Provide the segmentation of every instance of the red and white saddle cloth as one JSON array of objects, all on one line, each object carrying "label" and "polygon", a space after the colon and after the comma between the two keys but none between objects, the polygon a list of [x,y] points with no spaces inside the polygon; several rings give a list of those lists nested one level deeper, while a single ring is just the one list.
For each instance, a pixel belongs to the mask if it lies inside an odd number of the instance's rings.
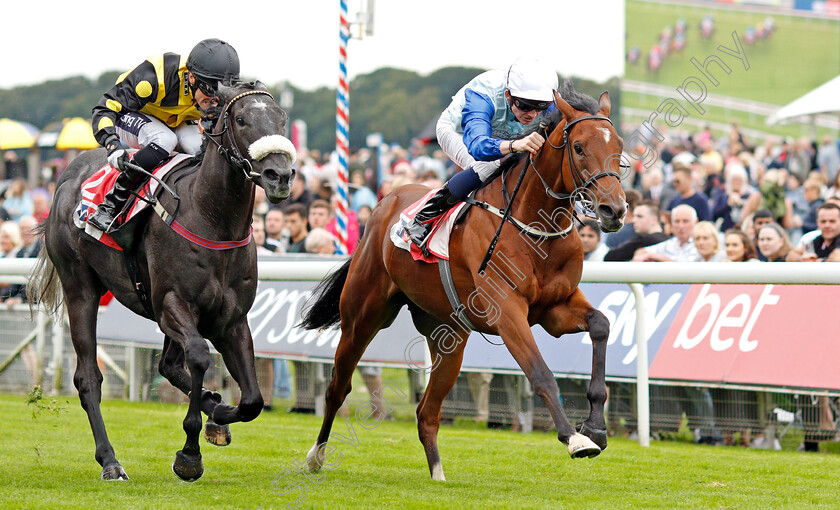
[{"label": "red and white saddle cloth", "polygon": [[439,259],[449,260],[449,239],[459,213],[466,204],[462,202],[449,210],[445,214],[434,220],[434,224],[427,243],[427,247],[432,256],[427,258],[422,252],[410,239],[405,229],[406,225],[412,221],[414,217],[422,208],[425,204],[439,189],[433,189],[416,202],[400,213],[400,220],[393,225],[390,231],[390,237],[395,246],[409,251],[415,260],[431,263],[437,263]]},{"label": "red and white saddle cloth", "polygon": [[[122,250],[111,236],[87,223],[87,219],[96,212],[98,205],[102,203],[106,194],[113,188],[116,179],[120,172],[112,166],[106,164],[96,172],[82,184],[81,189],[82,198],[73,215],[74,224],[92,237],[112,248]],[[154,171],[153,175],[161,179],[178,164],[194,156],[187,154],[176,154],[165,163]],[[149,205],[148,201],[135,199],[128,212],[119,224],[121,225],[129,221],[136,216]],[[142,197],[154,197],[158,190],[159,184],[155,179],[150,179],[148,184],[138,193]]]}]

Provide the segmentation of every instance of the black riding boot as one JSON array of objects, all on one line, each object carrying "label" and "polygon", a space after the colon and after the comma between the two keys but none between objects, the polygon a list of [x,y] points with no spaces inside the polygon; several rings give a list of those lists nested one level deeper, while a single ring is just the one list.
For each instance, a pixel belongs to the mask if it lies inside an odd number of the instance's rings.
[{"label": "black riding boot", "polygon": [[433,220],[443,214],[458,203],[458,199],[454,197],[449,187],[449,183],[446,183],[441,189],[426,202],[420,211],[418,211],[413,220],[406,226],[406,230],[410,238],[423,252],[425,256],[430,256],[426,243],[429,234],[433,224]]},{"label": "black riding boot", "polygon": [[[104,198],[103,203],[99,205],[97,211],[86,221],[95,227],[107,233],[115,232],[119,227],[113,222],[122,211],[133,192],[145,184],[149,177],[148,175],[128,167],[118,175],[112,190],[108,192]],[[153,143],[135,153],[132,162],[151,173],[168,155],[168,152]]]}]

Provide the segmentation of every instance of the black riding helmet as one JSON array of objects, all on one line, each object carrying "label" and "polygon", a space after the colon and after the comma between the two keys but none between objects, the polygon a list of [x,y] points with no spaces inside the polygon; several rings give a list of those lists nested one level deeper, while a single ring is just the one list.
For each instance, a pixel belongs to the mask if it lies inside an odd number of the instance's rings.
[{"label": "black riding helmet", "polygon": [[219,82],[228,83],[239,79],[240,64],[238,55],[235,49],[228,43],[219,39],[212,38],[203,40],[197,44],[189,54],[186,64],[187,69],[196,77],[196,83],[190,86],[194,95],[196,87],[209,96],[216,96]]}]

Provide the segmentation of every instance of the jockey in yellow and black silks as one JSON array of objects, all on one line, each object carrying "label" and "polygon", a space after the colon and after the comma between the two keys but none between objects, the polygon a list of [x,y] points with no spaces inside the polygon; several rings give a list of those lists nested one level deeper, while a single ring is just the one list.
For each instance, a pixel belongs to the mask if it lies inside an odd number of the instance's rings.
[{"label": "jockey in yellow and black silks", "polygon": [[124,165],[128,160],[127,147],[138,149],[131,162],[149,172],[153,171],[162,161],[175,152],[195,154],[200,150],[202,137],[198,122],[204,110],[216,105],[216,97],[219,84],[238,80],[240,67],[237,52],[227,43],[218,39],[207,39],[198,43],[186,58],[174,53],[166,53],[148,59],[130,71],[120,76],[114,86],[104,94],[93,110],[92,124],[95,138],[108,152],[108,163],[121,171],[112,190],[87,222],[107,233],[115,230],[113,223],[134,190],[145,183],[149,176]]}]

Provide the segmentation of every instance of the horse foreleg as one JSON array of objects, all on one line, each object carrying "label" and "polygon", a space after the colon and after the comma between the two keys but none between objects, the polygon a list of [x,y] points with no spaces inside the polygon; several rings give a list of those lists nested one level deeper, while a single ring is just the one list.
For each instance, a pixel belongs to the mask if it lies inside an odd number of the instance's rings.
[{"label": "horse foreleg", "polygon": [[214,422],[220,425],[225,425],[236,422],[248,422],[254,420],[262,411],[264,403],[257,381],[252,335],[245,317],[234,325],[225,336],[219,339],[214,339],[213,344],[222,356],[226,366],[232,377],[238,385],[241,392],[238,406],[223,404],[216,405],[211,418]]},{"label": "horse foreleg", "polygon": [[[175,387],[189,396],[191,389],[191,378],[184,365],[185,356],[183,348],[176,342],[172,341],[169,336],[165,336],[163,350],[159,366],[159,372]],[[216,406],[220,404],[225,405],[219,393],[202,388],[202,400],[201,409],[208,416],[204,430],[204,438],[210,443],[216,446],[227,446],[233,440],[228,425],[218,425],[212,419],[212,413]]]},{"label": "horse foreleg", "polygon": [[553,336],[557,337],[567,333],[577,333],[585,330],[589,330],[593,351],[591,377],[587,393],[587,397],[590,403],[590,416],[581,424],[580,432],[590,438],[603,450],[607,448],[607,432],[604,414],[604,407],[607,396],[605,376],[606,352],[610,326],[607,318],[590,304],[579,288],[567,302],[551,309],[542,325]]},{"label": "horse foreleg", "polygon": [[499,328],[499,333],[509,351],[530,381],[535,393],[543,399],[547,406],[557,429],[559,441],[567,445],[569,454],[574,458],[596,456],[601,452],[600,448],[587,437],[577,432],[569,421],[560,403],[559,396],[559,389],[553,375],[541,355],[539,351],[526,319],[526,311],[525,307],[518,313],[509,313],[505,315],[511,319],[502,323]]},{"label": "horse foreleg", "polygon": [[[417,417],[419,438],[424,447],[432,479],[436,481],[445,481],[445,476],[443,470],[437,442],[440,420],[442,402],[454,386],[459,375],[467,333],[462,333],[454,345],[441,345],[428,336],[427,340],[430,350],[431,358],[434,362],[431,367],[426,367],[426,370],[431,370],[428,386],[417,408]],[[456,338],[448,335],[445,338],[447,342]]]},{"label": "horse foreleg", "polygon": [[77,355],[77,366],[73,381],[79,393],[80,402],[88,417],[96,445],[95,458],[102,467],[101,478],[105,480],[128,480],[128,476],[116,458],[114,450],[108,438],[100,408],[102,375],[97,364],[96,343],[95,335],[98,303],[98,299],[94,292],[84,293],[78,287],[66,295],[72,342]]},{"label": "horse foreleg", "polygon": [[165,298],[160,320],[161,330],[174,341],[181,341],[190,375],[190,395],[188,411],[183,423],[183,428],[187,436],[183,449],[178,451],[171,470],[184,481],[195,481],[203,475],[203,467],[199,443],[199,437],[202,427],[201,407],[202,403],[202,386],[205,374],[211,362],[211,357],[206,342],[196,329],[194,319],[187,305],[171,295]]}]

